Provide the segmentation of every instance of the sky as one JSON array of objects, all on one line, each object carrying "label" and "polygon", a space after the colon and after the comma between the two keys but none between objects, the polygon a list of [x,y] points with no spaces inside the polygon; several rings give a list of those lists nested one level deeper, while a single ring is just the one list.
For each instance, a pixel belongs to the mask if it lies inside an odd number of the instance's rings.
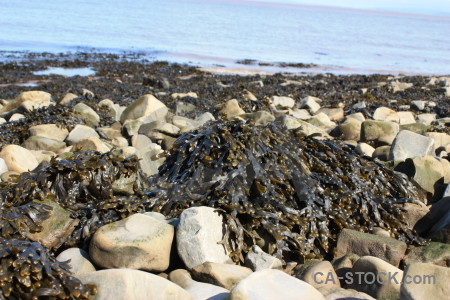
[{"label": "sky", "polygon": [[321,6],[326,6],[343,7],[361,9],[373,9],[408,13],[427,14],[446,15],[450,15],[450,0],[372,0],[296,0],[252,0],[255,1],[274,2],[285,3],[293,3],[310,5]]}]

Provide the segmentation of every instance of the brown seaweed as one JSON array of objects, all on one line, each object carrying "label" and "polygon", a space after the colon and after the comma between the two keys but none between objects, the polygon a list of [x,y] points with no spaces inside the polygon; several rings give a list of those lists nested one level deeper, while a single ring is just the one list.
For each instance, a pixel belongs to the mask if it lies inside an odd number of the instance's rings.
[{"label": "brown seaweed", "polygon": [[224,216],[227,224],[227,236],[224,241],[235,260],[242,260],[242,253],[258,242],[265,241],[265,250],[281,258],[291,258],[298,259],[331,257],[336,243],[337,235],[344,227],[368,232],[375,227],[385,228],[397,238],[410,243],[423,243],[422,239],[407,227],[402,218],[402,210],[394,204],[417,198],[416,190],[406,177],[388,169],[378,162],[362,158],[345,145],[330,141],[319,141],[309,137],[299,137],[292,131],[275,124],[254,127],[239,121],[218,121],[194,132],[186,133],[176,141],[157,177],[151,179],[150,188],[153,193],[152,208],[170,217],[177,217],[185,208],[204,205],[217,208]]}]

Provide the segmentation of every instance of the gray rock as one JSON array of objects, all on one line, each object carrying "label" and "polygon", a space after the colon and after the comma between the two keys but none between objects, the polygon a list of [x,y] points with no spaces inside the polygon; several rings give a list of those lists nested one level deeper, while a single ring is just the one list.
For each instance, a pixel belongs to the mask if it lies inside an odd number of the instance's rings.
[{"label": "gray rock", "polygon": [[436,114],[432,113],[427,113],[425,114],[421,114],[417,115],[417,122],[422,123],[426,125],[430,125],[435,119],[436,121]]},{"label": "gray rock", "polygon": [[0,158],[2,158],[5,162],[9,171],[13,171],[21,173],[29,171],[34,169],[38,166],[38,162],[31,152],[27,149],[16,145],[6,145],[0,153]]},{"label": "gray rock", "polygon": [[251,249],[247,254],[245,261],[245,265],[252,269],[254,271],[258,271],[266,269],[282,269],[282,261],[275,257],[266,253],[257,245],[253,245]]},{"label": "gray rock", "polygon": [[177,101],[176,103],[176,107],[175,111],[176,115],[181,116],[187,115],[186,114],[196,110],[197,108],[196,106],[190,103],[183,102],[181,101]]},{"label": "gray rock", "polygon": [[295,108],[290,110],[289,111],[289,115],[290,115],[296,118],[301,120],[305,120],[311,118],[311,115],[307,109],[299,109]]},{"label": "gray rock", "polygon": [[194,300],[190,294],[179,286],[172,282],[162,277],[146,272],[129,269],[112,269],[80,274],[77,277],[85,284],[92,284],[97,286],[97,295],[95,295],[95,300],[108,300],[115,299],[138,300],[146,299],[149,300]]},{"label": "gray rock", "polygon": [[69,248],[60,253],[56,258],[57,261],[62,262],[69,261],[70,271],[75,275],[92,272],[95,272],[96,270],[94,266],[91,262],[88,253],[82,249],[78,248]]},{"label": "gray rock", "polygon": [[213,284],[224,288],[230,290],[240,281],[248,276],[253,273],[251,269],[242,266],[231,264],[224,264],[218,263],[206,262],[202,264],[195,266],[192,270],[192,275],[195,279],[199,281]]},{"label": "gray rock", "polygon": [[352,253],[362,256],[368,255],[377,257],[395,266],[398,266],[406,251],[406,244],[393,238],[386,237],[372,234],[365,233],[349,229],[344,229],[339,235],[335,254],[335,258],[343,257],[345,254]]},{"label": "gray rock", "polygon": [[450,292],[449,277],[450,279],[450,268],[443,267],[428,263],[414,263],[406,266],[404,273],[404,282],[401,286],[400,300],[409,300],[448,299]]},{"label": "gray rock", "polygon": [[270,300],[274,299],[293,300],[303,299],[314,300],[323,300],[325,299],[322,294],[309,284],[305,282],[288,275],[280,270],[268,269],[255,272],[238,283],[236,287],[231,292],[230,300]]},{"label": "gray rock", "polygon": [[56,152],[66,147],[66,146],[65,142],[59,141],[52,139],[44,137],[38,136],[31,136],[26,140],[24,141],[23,146],[29,150],[43,150]]},{"label": "gray rock", "polygon": [[325,114],[326,113],[320,112],[311,118],[305,121],[317,127],[325,130],[329,130],[335,127],[336,125],[336,123],[331,121],[329,117]]},{"label": "gray rock", "polygon": [[359,292],[355,290],[351,289],[336,288],[332,290],[329,292],[324,292],[325,288],[320,288],[319,290],[325,297],[326,295],[326,300],[376,300],[376,299],[365,293]]},{"label": "gray rock", "polygon": [[29,128],[29,132],[31,136],[36,136],[48,138],[58,141],[64,141],[68,135],[69,133],[67,129],[59,126],[55,124],[43,124],[39,125],[36,125]]},{"label": "gray rock", "polygon": [[304,136],[314,135],[315,138],[320,139],[331,139],[331,138],[327,132],[305,121],[300,120],[290,116],[283,116],[282,121],[283,125],[287,127],[289,129],[296,129],[296,132]]},{"label": "gray rock", "polygon": [[144,150],[140,151],[137,151],[137,155],[139,159],[140,159],[139,164],[143,172],[148,176],[150,176],[158,173],[158,168],[164,163],[165,159],[165,157],[159,157],[159,153],[160,154],[164,152],[159,145],[153,143],[153,148],[149,148],[148,152]]},{"label": "gray rock", "polygon": [[387,161],[389,160],[390,150],[391,146],[381,146],[374,149],[376,150],[372,153],[372,158],[377,158],[382,161]]},{"label": "gray rock", "polygon": [[231,261],[224,246],[218,243],[223,240],[223,218],[212,207],[193,207],[185,210],[181,213],[179,225],[177,227],[177,232],[176,237],[178,254],[188,268],[191,269],[196,266],[205,262],[227,263]]},{"label": "gray rock", "polygon": [[256,125],[265,125],[274,121],[275,117],[271,114],[265,111],[257,111],[259,112],[252,113],[248,113],[240,115],[238,117],[243,119],[246,121]]},{"label": "gray rock", "polygon": [[433,139],[421,135],[407,130],[401,130],[397,135],[392,144],[389,157],[390,160],[399,161],[403,161],[409,158],[418,157],[416,156],[434,155],[435,149],[435,143]]},{"label": "gray rock", "polygon": [[74,128],[69,134],[66,140],[67,144],[70,145],[76,144],[78,142],[84,139],[91,137],[99,137],[98,133],[91,127],[84,125],[77,124]]},{"label": "gray rock", "polygon": [[400,125],[400,130],[408,130],[419,134],[423,134],[429,130],[430,126],[422,123],[410,123],[412,124],[408,124]]},{"label": "gray rock", "polygon": [[98,114],[90,107],[87,105],[83,103],[78,103],[73,108],[75,113],[79,115],[79,117],[85,121],[87,125],[89,125],[94,127],[98,126],[100,122],[100,118]]},{"label": "gray rock", "polygon": [[146,116],[151,116],[153,120],[164,120],[168,112],[168,108],[160,101],[152,95],[148,94],[142,96],[135,101],[126,108],[121,115],[120,120],[122,124],[127,120],[134,120]]},{"label": "gray rock", "polygon": [[320,105],[316,102],[321,102],[321,99],[312,96],[308,96],[304,98],[303,98],[300,103],[300,108],[307,108],[310,112],[310,113],[314,114],[320,109]]},{"label": "gray rock", "polygon": [[376,141],[390,145],[393,141],[399,131],[399,124],[392,122],[371,120],[367,120],[362,123],[361,130],[361,141]]},{"label": "gray rock", "polygon": [[344,122],[339,125],[340,132],[342,133],[344,140],[353,140],[358,141],[360,138],[361,126],[362,122],[361,121],[356,119],[357,118],[347,118]]},{"label": "gray rock", "polygon": [[230,294],[228,289],[211,284],[196,281],[192,279],[188,271],[181,269],[172,271],[169,275],[169,280],[175,283],[187,291],[191,295],[194,300],[226,300]]},{"label": "gray rock", "polygon": [[90,244],[89,253],[91,258],[96,264],[104,268],[121,268],[138,269],[150,271],[165,271],[169,265],[170,253],[174,232],[173,226],[169,225],[154,218],[138,213],[127,218],[104,226],[97,230]]},{"label": "gray rock", "polygon": [[157,133],[160,133],[168,135],[176,135],[179,133],[180,129],[176,126],[169,123],[167,123],[163,121],[154,121],[146,124],[142,124],[139,129],[138,133],[141,134],[145,135],[150,138],[156,138],[158,137]]}]

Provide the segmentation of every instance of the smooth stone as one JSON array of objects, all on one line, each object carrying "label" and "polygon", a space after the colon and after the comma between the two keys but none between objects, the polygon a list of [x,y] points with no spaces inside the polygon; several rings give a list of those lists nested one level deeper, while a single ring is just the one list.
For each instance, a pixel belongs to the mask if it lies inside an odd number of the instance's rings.
[{"label": "smooth stone", "polygon": [[253,245],[251,249],[247,254],[245,261],[245,265],[254,271],[258,271],[266,269],[282,269],[282,261],[279,259],[269,254],[264,252],[259,246]]},{"label": "smooth stone", "polygon": [[351,119],[355,119],[359,121],[360,121],[360,123],[364,122],[366,119],[363,113],[359,112],[358,113],[354,113],[346,116],[345,120]]},{"label": "smooth stone", "polygon": [[390,145],[393,141],[399,131],[399,124],[393,122],[385,121],[367,120],[362,123],[361,130],[361,141],[377,141],[386,144]]},{"label": "smooth stone", "polygon": [[[145,123],[141,120],[137,119],[138,120],[126,120],[122,127],[123,135],[129,137],[136,135],[137,135],[140,127],[140,126]],[[152,118],[151,118],[152,120],[154,119]]]},{"label": "smooth stone", "polygon": [[171,94],[171,97],[174,99],[180,99],[188,97],[196,99],[198,98],[198,95],[194,92],[189,92],[187,93],[175,93]]},{"label": "smooth stone", "polygon": [[255,125],[265,125],[274,121],[275,117],[271,114],[265,111],[258,111],[258,112],[242,114],[237,117],[244,119],[246,121]]},{"label": "smooth stone", "polygon": [[36,136],[43,137],[51,139],[58,141],[64,141],[70,132],[65,128],[59,126],[55,124],[42,124],[40,125],[36,125],[29,128],[29,132],[31,136]]},{"label": "smooth stone", "polygon": [[431,138],[434,140],[436,149],[443,147],[445,147],[450,144],[450,135],[442,132],[426,132],[425,135],[426,137]]},{"label": "smooth stone", "polygon": [[196,266],[191,270],[193,278],[199,281],[209,283],[215,285],[220,286],[228,290],[230,290],[239,282],[246,277],[254,272],[249,268],[237,265],[231,264],[227,264],[208,262],[204,263]]},{"label": "smooth stone", "polygon": [[[357,261],[355,263],[352,269],[353,279],[353,283],[348,284],[348,288],[354,289],[358,291],[363,292],[377,299],[396,300],[400,294],[400,284],[404,273],[398,268],[379,258],[371,256],[363,256]],[[363,275],[359,281],[358,273]]]},{"label": "smooth stone", "polygon": [[95,263],[104,268],[121,268],[138,269],[150,271],[164,271],[169,267],[171,246],[174,235],[174,227],[158,220],[152,217],[137,213],[125,219],[105,225],[96,231],[91,241],[89,251],[90,256]]},{"label": "smooth stone", "polygon": [[340,132],[342,133],[344,139],[347,140],[353,140],[357,141],[360,140],[361,125],[362,123],[361,121],[356,119],[357,118],[347,118],[344,122],[339,125]]},{"label": "smooth stone", "polygon": [[28,102],[37,107],[46,106],[50,105],[51,99],[51,94],[41,91],[25,91],[27,92],[23,92],[17,96],[14,100],[10,102],[0,109],[0,114],[7,112],[9,112],[17,108],[24,102]]},{"label": "smooth stone", "polygon": [[234,289],[231,292],[230,300],[270,300],[274,299],[293,300],[303,299],[314,300],[324,300],[323,295],[312,286],[310,284],[288,275],[280,270],[270,269],[266,269],[253,273],[238,283]]},{"label": "smooth stone", "polygon": [[150,138],[145,135],[141,134],[136,135],[132,136],[131,141],[131,145],[137,149],[137,150],[142,151],[148,150],[152,149],[157,148],[161,149],[161,147],[155,143],[152,142]]},{"label": "smooth stone", "polygon": [[374,120],[385,121],[389,121],[398,123],[400,122],[400,118],[396,111],[386,107],[379,107],[374,111],[373,118]]},{"label": "smooth stone", "polygon": [[110,299],[120,300],[194,300],[189,293],[176,284],[162,277],[143,271],[128,269],[112,269],[80,274],[77,277],[85,284],[91,284],[96,285],[97,293],[94,297],[94,300],[112,300]]},{"label": "smooth stone", "polygon": [[389,159],[390,152],[391,146],[381,146],[376,148],[372,154],[372,158],[377,158],[381,160],[382,161],[388,161]]},{"label": "smooth stone", "polygon": [[12,122],[20,120],[25,118],[26,117],[22,114],[18,113],[14,113],[9,119],[8,122]]},{"label": "smooth stone", "polygon": [[347,277],[347,272],[348,274],[351,270],[354,264],[354,263],[361,257],[353,253],[351,253],[343,256],[339,258],[335,259],[331,262],[334,269],[339,278],[340,278],[344,281]]},{"label": "smooth stone", "polygon": [[176,237],[178,254],[189,270],[190,269],[205,262],[227,263],[231,261],[224,246],[218,243],[223,240],[223,217],[216,212],[214,208],[201,206],[202,207],[192,207],[185,210],[181,213],[179,225],[177,226]]},{"label": "smooth stone", "polygon": [[168,112],[167,106],[152,95],[148,94],[142,96],[136,100],[125,109],[121,115],[120,120],[122,124],[127,120],[134,120],[140,118],[144,116],[151,116],[155,120],[164,120]]},{"label": "smooth stone", "polygon": [[397,80],[395,81],[393,81],[389,84],[391,88],[393,93],[404,91],[409,88],[413,87],[413,83],[400,82]]},{"label": "smooth stone", "polygon": [[418,134],[423,134],[429,130],[430,128],[430,126],[422,123],[410,123],[412,124],[408,124],[400,125],[400,130],[408,130],[414,132]]},{"label": "smooth stone", "polygon": [[192,279],[188,271],[182,269],[178,269],[171,272],[168,277],[171,281],[175,283],[187,291],[192,296],[194,300],[225,300],[229,298],[230,293],[228,289],[211,284],[196,281]]},{"label": "smooth stone", "polygon": [[4,118],[0,117],[0,124],[6,123],[7,122]]},{"label": "smooth stone", "polygon": [[153,138],[157,136],[155,133],[160,133],[170,135],[177,135],[180,131],[180,129],[176,126],[172,124],[164,122],[165,121],[154,121],[146,124],[142,124],[139,129],[138,133],[141,134],[148,136],[149,138]]},{"label": "smooth stone", "polygon": [[87,125],[95,127],[99,125],[100,121],[100,116],[89,106],[83,103],[78,103],[73,108],[75,113],[78,114],[81,119],[85,121]]},{"label": "smooth stone", "polygon": [[296,132],[301,135],[306,136],[314,135],[314,138],[319,139],[331,139],[330,135],[324,130],[317,127],[305,121],[297,119],[293,117],[289,116],[284,116],[282,120],[283,125],[287,127],[287,129],[296,129]]},{"label": "smooth stone", "polygon": [[0,175],[8,171],[8,167],[4,159],[2,158],[0,158]]},{"label": "smooth stone", "polygon": [[114,103],[114,102],[109,99],[103,99],[98,103],[98,107],[106,110],[109,116],[113,119],[119,122],[121,113],[120,106],[120,105]]},{"label": "smooth stone", "polygon": [[311,96],[307,96],[300,101],[300,108],[306,108],[311,112],[309,113],[315,114],[320,108],[320,104],[316,103],[323,101],[319,98]]},{"label": "smooth stone", "polygon": [[422,123],[426,125],[430,125],[435,119],[436,121],[436,114],[432,113],[427,113],[423,114],[420,114],[416,116],[417,120],[418,123]]},{"label": "smooth stone", "polygon": [[360,292],[352,289],[345,289],[341,288],[335,289],[331,292],[326,294],[323,293],[324,288],[319,289],[319,291],[323,294],[324,294],[326,300],[376,300],[376,299],[365,293]]},{"label": "smooth stone", "polygon": [[31,136],[26,140],[25,140],[22,146],[28,149],[29,150],[44,150],[49,151],[56,152],[66,147],[66,143],[61,141],[56,140],[49,138],[38,136]]},{"label": "smooth stone", "polygon": [[0,178],[2,182],[15,183],[17,183],[18,179],[19,179],[20,173],[15,171],[8,171],[1,174]]},{"label": "smooth stone", "polygon": [[414,263],[406,266],[404,273],[404,279],[405,283],[401,286],[400,300],[418,300],[441,299],[448,299],[450,294],[450,286],[449,282],[450,274],[450,268],[438,266],[428,263]]},{"label": "smooth stone", "polygon": [[366,143],[358,143],[357,147],[355,149],[356,152],[362,155],[369,156],[367,157],[372,157],[373,154],[375,150],[376,149]]},{"label": "smooth stone", "polygon": [[415,247],[409,251],[404,260],[405,266],[413,263],[429,263],[440,266],[446,267],[450,267],[450,245],[442,243],[435,242],[431,242],[425,246]]},{"label": "smooth stone", "polygon": [[227,118],[230,119],[236,116],[243,114],[245,114],[245,112],[239,105],[238,101],[235,99],[231,99],[226,102],[220,112],[226,115]]},{"label": "smooth stone", "polygon": [[426,101],[420,100],[414,100],[416,101],[411,101],[410,104],[411,109],[417,110],[421,111],[425,109],[426,105]]},{"label": "smooth stone", "polygon": [[144,173],[148,176],[151,176],[157,174],[158,172],[159,167],[164,163],[165,159],[165,157],[159,157],[160,154],[164,152],[159,145],[153,143],[152,147],[151,149],[150,147],[148,151],[143,150],[139,151],[139,149],[136,154],[140,160],[139,161],[139,165]]},{"label": "smooth stone", "polygon": [[338,276],[335,271],[332,264],[328,261],[309,260],[305,264],[297,266],[294,271],[294,276],[299,279],[309,284],[318,289],[318,288],[326,286],[335,287],[340,287],[340,282]]},{"label": "smooth stone", "polygon": [[243,90],[242,97],[243,99],[249,101],[258,101],[257,97],[254,94],[247,90],[245,90],[244,92]]},{"label": "smooth stone", "polygon": [[78,96],[78,95],[72,93],[68,93],[66,94],[62,97],[59,99],[58,103],[61,104],[67,104],[71,102],[73,100],[79,97]]},{"label": "smooth stone", "polygon": [[96,269],[90,260],[88,253],[82,249],[78,248],[69,248],[60,253],[55,259],[60,262],[64,262],[68,261],[70,266],[70,270],[75,276],[79,274],[87,273],[96,271]]},{"label": "smooth stone", "polygon": [[412,229],[417,229],[416,225],[420,226],[419,222],[429,213],[430,209],[423,203],[419,201],[415,203],[411,203],[407,202],[402,204],[396,204],[396,206],[399,206],[404,211],[403,216],[404,216],[404,220],[407,224],[407,228]]},{"label": "smooth stone", "polygon": [[49,206],[52,208],[50,217],[43,221],[41,225],[43,230],[33,233],[27,231],[27,236],[30,240],[38,242],[48,249],[54,248],[57,249],[65,242],[66,238],[70,236],[74,230],[79,221],[78,219],[72,219],[70,216],[71,212],[63,208],[57,203],[51,200],[39,201],[36,200],[35,202],[44,204]]},{"label": "smooth stone", "polygon": [[352,253],[362,256],[368,255],[377,257],[395,266],[398,266],[405,253],[407,247],[405,243],[392,238],[371,234],[361,232],[349,229],[343,229],[343,231],[339,234],[335,254],[335,258],[343,257],[345,254]]},{"label": "smooth stone", "polygon": [[111,150],[110,149],[102,140],[101,140],[97,137],[93,136],[95,137],[91,137],[83,139],[77,142],[74,146],[82,151],[93,150],[97,151],[101,153],[105,153]]},{"label": "smooth stone", "polygon": [[67,138],[66,139],[67,144],[69,145],[73,145],[82,140],[87,138],[94,137],[99,137],[98,133],[91,127],[89,126],[78,124],[70,132]]},{"label": "smooth stone", "polygon": [[399,124],[402,125],[412,124],[416,123],[415,116],[412,112],[408,111],[400,111],[402,112],[397,112],[397,113],[399,117]]},{"label": "smooth stone", "polygon": [[422,135],[406,130],[401,130],[397,135],[393,141],[389,157],[389,160],[399,161],[403,161],[409,158],[428,155],[434,155],[435,149],[435,144],[434,139],[426,137]]},{"label": "smooth stone", "polygon": [[321,108],[318,112],[317,110],[317,114],[322,113],[326,114],[332,122],[333,121],[340,121],[344,119],[344,112],[343,108]]},{"label": "smooth stone", "polygon": [[91,91],[85,88],[82,88],[82,96],[89,100],[93,99],[95,96],[95,94]]},{"label": "smooth stone", "polygon": [[31,152],[27,149],[17,145],[6,145],[0,153],[0,157],[4,160],[7,166],[9,171],[14,171],[20,173],[30,171],[34,169],[38,166],[38,162]]},{"label": "smooth stone", "polygon": [[282,96],[272,96],[271,99],[271,104],[273,107],[282,108],[293,108],[295,105],[295,100],[290,97]]},{"label": "smooth stone", "polygon": [[181,116],[179,116],[177,115],[172,118],[172,124],[179,128],[182,132],[184,128],[189,127],[193,127],[197,124],[196,120],[191,119]]},{"label": "smooth stone", "polygon": [[188,113],[195,111],[198,108],[193,104],[180,101],[177,101],[176,103],[176,107],[175,112],[177,116],[182,116]]},{"label": "smooth stone", "polygon": [[289,115],[290,115],[296,118],[301,120],[305,120],[311,118],[311,115],[307,109],[299,109],[295,108],[290,110],[289,111]]},{"label": "smooth stone", "polygon": [[336,126],[336,123],[331,121],[329,117],[325,113],[321,112],[319,112],[311,118],[305,121],[319,128],[326,130],[333,128]]},{"label": "smooth stone", "polygon": [[111,140],[116,138],[123,137],[120,129],[115,129],[107,127],[103,127],[101,128],[97,128],[98,133],[105,137],[106,137]]}]

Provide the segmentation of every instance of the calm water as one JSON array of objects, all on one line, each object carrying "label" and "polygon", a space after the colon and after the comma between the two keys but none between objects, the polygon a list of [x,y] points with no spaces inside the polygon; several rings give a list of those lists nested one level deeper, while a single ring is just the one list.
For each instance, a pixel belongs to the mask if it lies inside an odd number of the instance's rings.
[{"label": "calm water", "polygon": [[450,17],[409,15],[264,3],[239,1],[177,0],[136,0],[130,1],[108,0],[101,1],[83,0],[60,1],[56,0],[35,1],[15,0],[0,0],[0,50],[12,51],[21,50],[58,52],[96,50],[105,52],[140,51],[160,59],[184,62],[231,65],[233,61],[240,59],[254,59],[266,62],[291,62],[316,63],[338,73],[352,72],[357,73],[386,72],[399,73],[450,74]]}]

